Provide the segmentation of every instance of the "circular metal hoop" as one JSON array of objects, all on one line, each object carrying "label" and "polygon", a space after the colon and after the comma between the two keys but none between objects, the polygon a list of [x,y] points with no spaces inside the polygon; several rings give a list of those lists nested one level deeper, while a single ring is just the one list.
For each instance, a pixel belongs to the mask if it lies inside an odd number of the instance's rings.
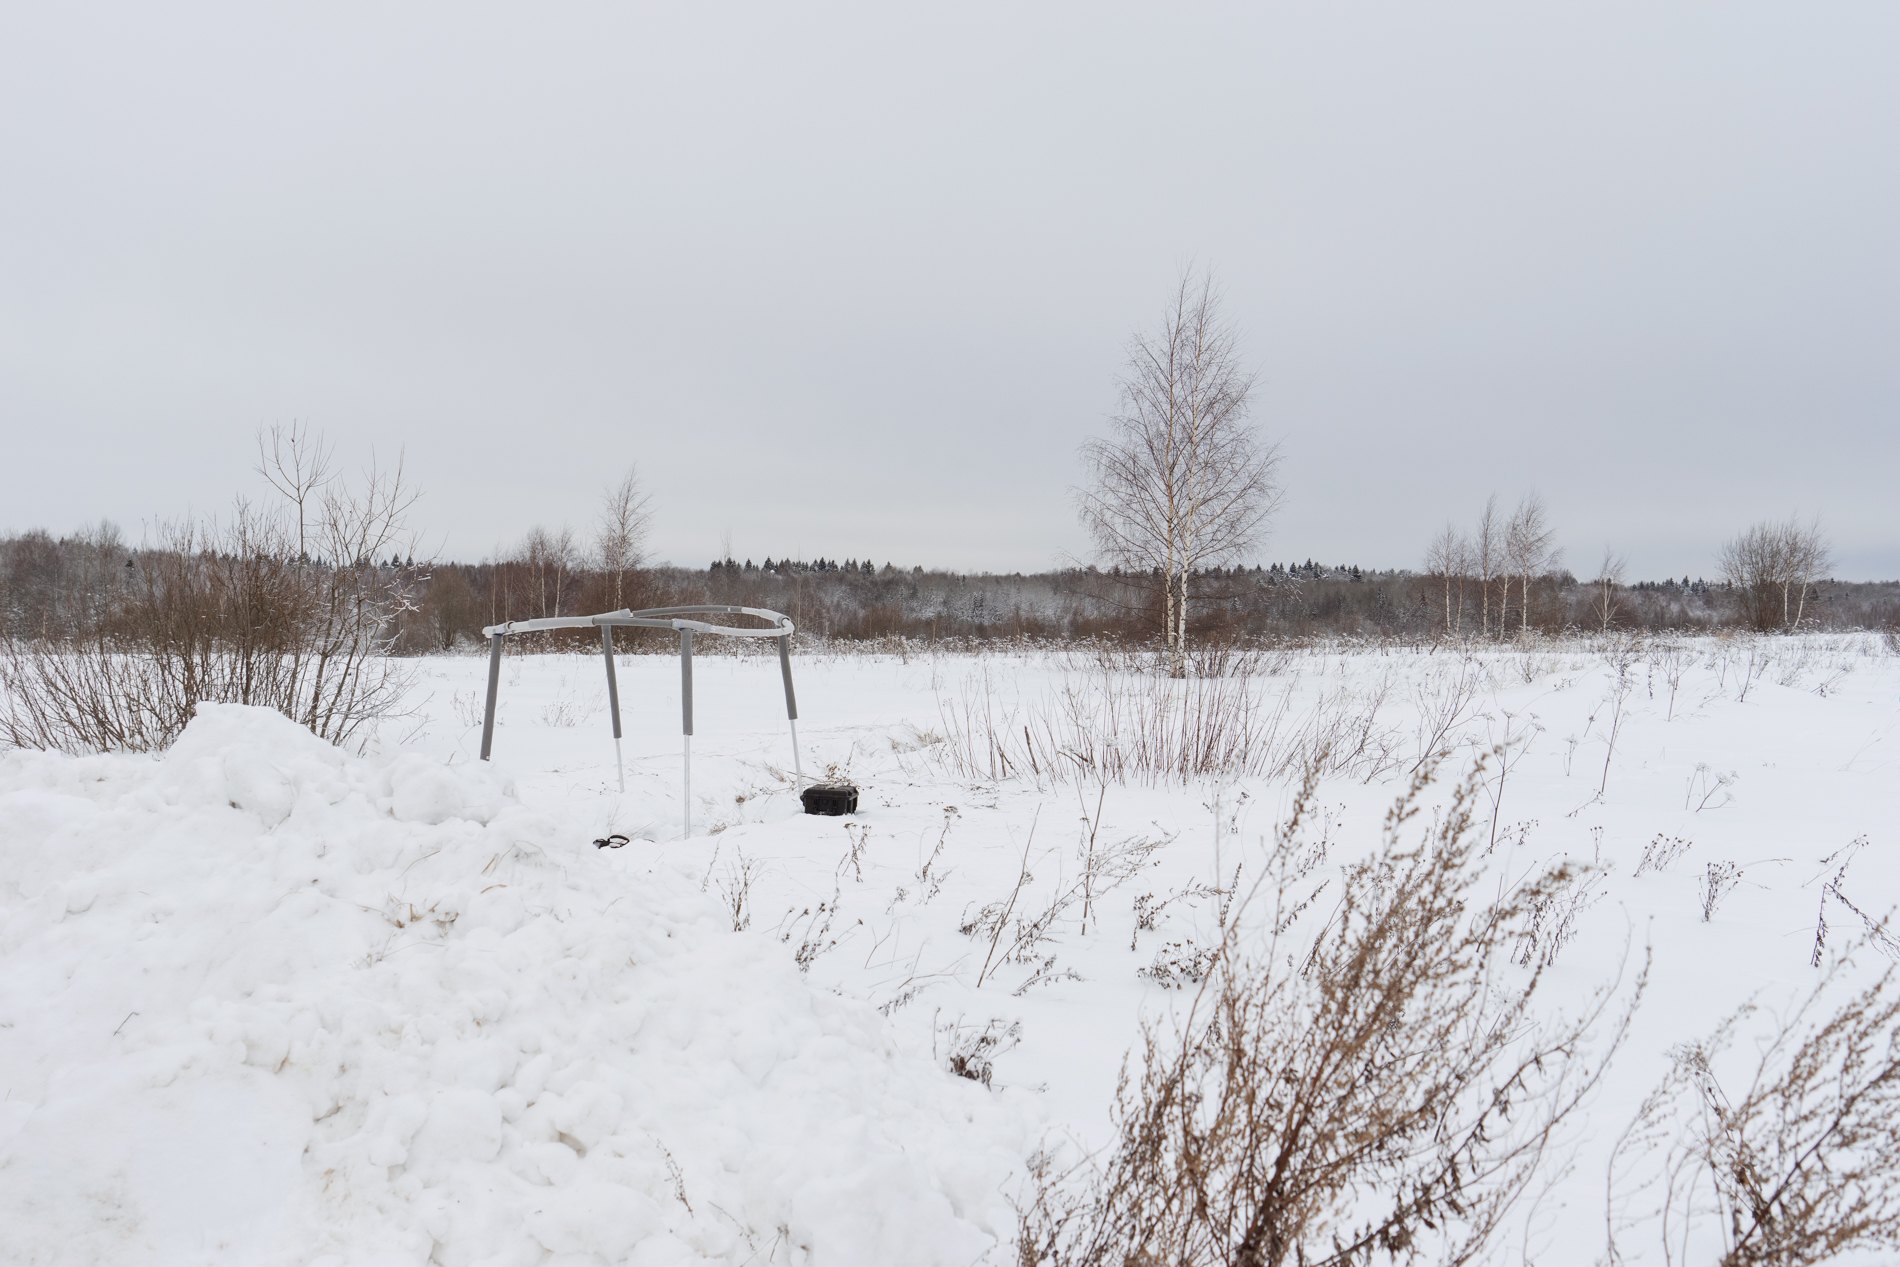
[{"label": "circular metal hoop", "polygon": [[[698,604],[663,608],[632,610],[626,609],[589,616],[557,617],[508,622],[483,628],[482,635],[487,639],[549,630],[614,627],[668,629],[739,638],[790,638],[796,627],[789,617],[773,610],[729,605]],[[742,627],[714,624],[689,617],[703,615],[746,615],[772,622],[766,627]]]}]

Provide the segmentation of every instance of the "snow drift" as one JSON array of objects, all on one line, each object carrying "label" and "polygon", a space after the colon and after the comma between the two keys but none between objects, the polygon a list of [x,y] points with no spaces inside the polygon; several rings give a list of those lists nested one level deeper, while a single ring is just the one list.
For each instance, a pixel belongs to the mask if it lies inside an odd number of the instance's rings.
[{"label": "snow drift", "polygon": [[415,756],[353,758],[265,710],[207,705],[163,757],[0,755],[0,1261],[26,1263],[645,1264],[727,1262],[970,1264],[1012,1233],[1010,1195],[1035,1132],[1007,1103],[895,1047],[870,1007],[816,991],[769,941],[731,933],[714,901],[678,873],[648,866],[637,848],[597,853],[578,821],[524,807],[491,768],[446,766]]}]

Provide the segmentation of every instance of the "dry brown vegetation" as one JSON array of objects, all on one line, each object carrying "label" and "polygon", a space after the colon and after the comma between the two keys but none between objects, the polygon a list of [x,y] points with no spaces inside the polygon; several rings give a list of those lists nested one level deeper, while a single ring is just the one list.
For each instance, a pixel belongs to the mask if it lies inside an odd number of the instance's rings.
[{"label": "dry brown vegetation", "polygon": [[1401,737],[1382,717],[1392,688],[1389,678],[1377,679],[1361,692],[1340,687],[1322,691],[1308,706],[1294,708],[1295,682],[1284,678],[1276,688],[1243,667],[1229,673],[1180,679],[1152,675],[1111,656],[1079,667],[1045,695],[1023,699],[1011,695],[988,673],[964,684],[958,697],[938,700],[944,742],[939,757],[957,776],[980,779],[1027,779],[1039,785],[1148,785],[1206,777],[1296,777],[1309,766],[1370,780],[1401,768]]},{"label": "dry brown vegetation", "polygon": [[1100,1168],[1042,1169],[1021,1229],[1020,1260],[1027,1267],[1132,1267],[1149,1264],[1318,1265],[1377,1261],[1470,1262],[1495,1242],[1562,1122],[1578,1107],[1627,1031],[1628,1010],[1612,1014],[1608,988],[1566,1021],[1539,1021],[1531,1006],[1545,981],[1544,969],[1509,967],[1554,876],[1489,902],[1480,896],[1482,838],[1471,815],[1482,774],[1467,777],[1440,816],[1420,824],[1421,799],[1434,771],[1428,763],[1390,812],[1378,854],[1346,868],[1335,898],[1318,874],[1325,854],[1302,839],[1318,776],[1314,771],[1273,848],[1269,877],[1226,928],[1213,964],[1177,1034],[1146,1029],[1136,1070],[1125,1073],[1117,1107],[1118,1138]]},{"label": "dry brown vegetation", "polygon": [[386,656],[398,619],[408,609],[416,571],[393,558],[410,547],[403,524],[415,498],[401,471],[370,471],[353,487],[333,475],[326,450],[295,430],[271,433],[260,449],[261,469],[282,497],[268,507],[241,502],[224,525],[187,519],[162,525],[71,626],[38,634],[0,633],[0,743],[72,751],[157,749],[175,738],[204,700],[271,707],[335,743],[350,742],[372,721],[396,710],[408,675],[402,664]]},{"label": "dry brown vegetation", "polygon": [[[1647,1100],[1612,1161],[1612,1201],[1608,1223],[1612,1263],[1625,1261],[1616,1238],[1632,1224],[1660,1227],[1666,1262],[1717,1262],[1723,1267],[1811,1267],[1858,1253],[1900,1251],[1900,980],[1892,966],[1829,1011],[1826,1003],[1854,966],[1852,956],[1837,961],[1791,1015],[1771,1020],[1752,1062],[1728,1057],[1737,1035],[1765,1013],[1754,1004],[1737,1011],[1710,1036],[1677,1049],[1671,1076]],[[1660,1209],[1628,1209],[1633,1191],[1660,1190]],[[1713,1213],[1719,1244],[1706,1244],[1707,1214]],[[1643,1170],[1644,1162],[1661,1162],[1654,1182]]]}]

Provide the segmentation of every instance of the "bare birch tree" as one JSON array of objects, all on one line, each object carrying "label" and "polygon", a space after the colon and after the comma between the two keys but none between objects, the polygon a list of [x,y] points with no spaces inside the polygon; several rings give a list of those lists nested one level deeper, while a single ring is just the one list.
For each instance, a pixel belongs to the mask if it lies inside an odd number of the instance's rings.
[{"label": "bare birch tree", "polygon": [[1108,436],[1089,441],[1081,452],[1090,482],[1077,492],[1078,512],[1103,559],[1133,571],[1158,575],[1163,585],[1164,641],[1170,675],[1185,676],[1190,604],[1190,577],[1198,570],[1228,562],[1257,543],[1280,498],[1277,447],[1263,444],[1246,422],[1254,377],[1242,367],[1232,326],[1223,318],[1211,277],[1184,274],[1158,328],[1135,335],[1120,385],[1121,405]]},{"label": "bare birch tree", "polygon": [[[651,497],[641,488],[637,466],[630,466],[622,479],[604,493],[596,543],[596,550],[600,566],[612,579],[612,602],[616,609],[623,607],[626,575],[641,565],[645,557],[645,544],[651,519]],[[726,554],[730,555],[729,534]]]},{"label": "bare birch tree", "polygon": [[1792,517],[1783,523],[1765,522],[1755,524],[1724,544],[1717,558],[1723,577],[1736,590],[1745,622],[1759,630],[1798,628],[1805,613],[1805,604],[1814,586],[1823,579],[1832,565],[1831,552],[1817,520],[1804,524]]},{"label": "bare birch tree", "polygon": [[565,525],[554,531],[537,524],[529,530],[516,554],[516,560],[525,566],[533,591],[535,616],[549,617],[561,614],[570,576],[579,561],[573,531]]},{"label": "bare birch tree", "polygon": [[[1494,493],[1486,502],[1478,522],[1471,549],[1481,595],[1481,634],[1488,636],[1491,631],[1490,616],[1493,584],[1504,571],[1502,559],[1503,551]],[[1504,617],[1501,604],[1497,623],[1501,634]]]},{"label": "bare birch tree", "polygon": [[[1554,530],[1549,526],[1547,511],[1541,495],[1533,491],[1522,499],[1506,525],[1504,536],[1504,549],[1509,573],[1515,574],[1520,588],[1521,630],[1528,633],[1531,613],[1530,588],[1532,577],[1550,568],[1555,561]],[[1500,632],[1505,617],[1500,609]]]},{"label": "bare birch tree", "polygon": [[1445,612],[1445,630],[1448,635],[1457,632],[1462,622],[1465,586],[1471,566],[1472,548],[1469,541],[1449,522],[1428,547],[1426,558],[1426,573],[1441,579]]},{"label": "bare birch tree", "polygon": [[1592,596],[1591,609],[1599,624],[1600,630],[1607,631],[1621,609],[1619,598],[1624,581],[1626,565],[1624,557],[1606,546],[1597,576],[1592,582]]}]

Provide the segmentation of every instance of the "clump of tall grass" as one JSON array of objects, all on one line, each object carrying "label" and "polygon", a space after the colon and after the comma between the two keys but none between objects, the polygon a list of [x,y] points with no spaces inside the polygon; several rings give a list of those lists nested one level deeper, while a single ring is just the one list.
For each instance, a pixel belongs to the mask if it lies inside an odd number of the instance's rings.
[{"label": "clump of tall grass", "polygon": [[1136,1264],[1243,1264],[1247,1267],[1347,1267],[1374,1262],[1478,1263],[1492,1258],[1519,1200],[1549,1174],[1547,1156],[1560,1128],[1582,1105],[1625,1036],[1645,978],[1639,977],[1620,1010],[1606,986],[1563,1019],[1543,1020],[1536,1005],[1548,962],[1508,967],[1554,894],[1570,881],[1560,870],[1495,901],[1485,897],[1484,836],[1474,822],[1483,770],[1464,780],[1443,812],[1424,824],[1421,801],[1435,767],[1423,766],[1387,817],[1384,848],[1331,879],[1318,874],[1324,857],[1300,831],[1312,811],[1318,774],[1310,768],[1251,899],[1266,928],[1241,909],[1224,921],[1219,946],[1185,966],[1196,988],[1174,1033],[1149,1023],[1124,1073],[1115,1103],[1116,1140],[1104,1154],[1065,1171],[1039,1157],[1016,1248],[1021,1267],[1132,1267]]},{"label": "clump of tall grass", "polygon": [[1184,782],[1207,777],[1275,777],[1318,765],[1325,773],[1346,773],[1370,779],[1399,766],[1397,732],[1380,719],[1391,689],[1389,677],[1357,691],[1342,687],[1321,691],[1307,707],[1296,706],[1294,682],[1269,683],[1254,675],[1171,678],[1102,665],[1071,670],[1043,694],[1026,699],[1006,694],[986,668],[954,697],[938,696],[943,736],[939,759],[959,777],[988,780],[1025,779],[1041,786],[1079,782],[1091,785]]}]

